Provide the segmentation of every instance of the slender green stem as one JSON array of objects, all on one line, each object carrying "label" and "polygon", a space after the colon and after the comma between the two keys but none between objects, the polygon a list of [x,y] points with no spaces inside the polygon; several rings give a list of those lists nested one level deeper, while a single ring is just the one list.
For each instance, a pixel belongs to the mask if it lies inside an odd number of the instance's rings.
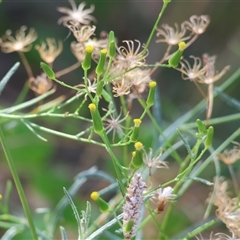
[{"label": "slender green stem", "polygon": [[168,2],[164,2],[161,10],[155,23],[150,34],[146,44],[145,44],[143,53],[144,55],[147,50],[151,41],[156,30],[158,25],[165,10],[168,4]]},{"label": "slender green stem", "polygon": [[70,89],[74,90],[78,92],[80,89],[78,88],[67,84],[62,81],[61,81],[56,78],[51,78],[52,80],[58,83],[58,84]]},{"label": "slender green stem", "polygon": [[69,114],[63,113],[56,113],[46,112],[34,114],[27,114],[25,115],[15,114],[1,113],[0,111],[0,117],[10,119],[29,119],[45,117],[49,117],[64,118],[73,118],[88,122],[92,122],[92,120],[85,118],[73,113]]},{"label": "slender green stem", "polygon": [[[99,134],[103,141],[105,145],[105,147],[107,151],[111,157],[113,163],[114,169],[116,173],[118,181],[122,195],[125,196],[125,193],[126,191],[122,181],[123,170],[121,165],[120,164],[113,151],[112,150],[110,143],[105,131],[104,131],[100,134]],[[126,179],[125,177],[124,179]]]},{"label": "slender green stem", "polygon": [[64,133],[51,129],[38,125],[34,123],[28,122],[28,124],[34,128],[51,134],[62,137],[70,139],[77,141],[80,141],[94,144],[100,146],[104,147],[106,146],[102,143],[100,143],[96,141],[90,139],[82,138],[79,137],[79,134],[75,135],[71,135],[71,134]]},{"label": "slender green stem", "polygon": [[[164,134],[162,130],[154,117],[144,101],[140,99],[138,99],[139,102],[142,106],[144,110],[144,113],[147,113],[153,124],[156,129],[162,136],[165,141],[167,146],[172,149],[172,146],[169,140]],[[181,158],[177,152],[173,149],[172,153],[171,154],[178,163],[181,164],[182,161]],[[145,116],[142,114],[141,118],[142,118]]]},{"label": "slender green stem", "polygon": [[22,90],[21,91],[16,100],[14,104],[12,105],[16,105],[19,104],[23,102],[26,96],[30,89],[28,85],[28,82],[25,82],[25,83]]},{"label": "slender green stem", "polygon": [[194,239],[192,238],[204,231],[208,229],[214,225],[220,220],[218,219],[214,219],[212,220],[207,222],[194,230],[192,232],[188,233],[186,237],[182,239],[185,240]]},{"label": "slender green stem", "polygon": [[[240,113],[235,113],[237,114],[233,114],[221,117],[210,119],[208,122],[209,125],[216,125],[225,123],[239,120],[240,118]],[[188,123],[184,124],[179,128],[182,130],[194,128],[197,128],[197,126],[196,122],[192,122],[194,123]],[[205,124],[206,124],[206,121],[201,121]]]},{"label": "slender green stem", "polygon": [[[205,160],[197,169],[192,176],[192,177],[196,177],[203,171],[205,170],[209,163],[210,164],[212,161],[213,155],[217,156],[220,153],[235,139],[240,136],[240,128],[239,128],[222,143],[210,156],[206,159]],[[183,188],[181,188],[181,190],[179,192],[180,195],[182,195],[192,182],[191,180],[185,183],[187,184],[183,186],[185,187]]]},{"label": "slender green stem", "polygon": [[[192,159],[190,164],[189,165],[186,169],[179,173],[175,179],[178,180],[175,186],[174,187],[173,193],[177,193],[182,185],[182,179],[186,178],[186,176],[188,176],[192,169],[195,164],[200,160],[203,155],[207,150],[207,148],[204,148],[201,152],[196,158],[197,159]],[[163,232],[164,232],[167,226],[168,221],[172,213],[174,207],[172,204],[168,209],[165,215],[164,219],[162,223],[162,228]],[[200,146],[200,141],[197,141],[196,145],[194,147],[197,153]]]},{"label": "slender green stem", "polygon": [[[228,144],[240,135],[240,128],[237,130],[214,151],[214,154],[215,156],[224,150]],[[197,169],[192,176],[193,177],[195,177],[199,175],[207,166],[212,160],[213,156],[213,154],[211,154]],[[166,227],[169,219],[174,207],[172,204],[168,209],[163,221],[162,226],[163,231]],[[189,186],[192,182],[193,181],[189,181],[179,190],[178,194],[181,196]],[[176,193],[180,187],[182,183],[182,181],[178,181],[175,187],[174,188],[174,193]]]},{"label": "slender green stem", "polygon": [[0,113],[10,113],[26,108],[35,104],[40,101],[49,96],[55,92],[55,89],[53,89],[51,90],[46,93],[35,98],[25,102],[12,107],[7,108],[0,110]]},{"label": "slender green stem", "polygon": [[0,126],[0,138],[3,150],[5,154],[9,167],[15,183],[24,211],[29,224],[30,230],[32,234],[32,236],[34,240],[38,240],[38,238],[34,224],[28,204],[27,200],[25,195],[19,178],[13,161],[5,140],[4,133],[3,133],[1,125]]},{"label": "slender green stem", "polygon": [[[131,122],[131,117],[130,115],[129,117],[128,112],[125,99],[124,96],[120,96],[120,100],[123,113],[124,116],[128,116],[126,120],[125,128],[124,132],[126,135],[129,130]],[[128,165],[128,146],[126,143],[123,147],[123,163],[126,168]]]}]

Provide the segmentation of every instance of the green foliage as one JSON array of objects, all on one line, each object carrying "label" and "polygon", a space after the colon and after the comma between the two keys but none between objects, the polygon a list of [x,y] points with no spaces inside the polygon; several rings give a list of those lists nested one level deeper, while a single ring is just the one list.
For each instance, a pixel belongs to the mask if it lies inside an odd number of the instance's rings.
[{"label": "green foliage", "polygon": [[[219,103],[218,96],[234,111],[238,111],[240,105],[238,100],[225,93],[227,89],[235,84],[240,75],[240,68],[216,88],[217,81],[227,73],[229,66],[224,67],[221,71],[215,70],[216,57],[205,54],[201,57],[192,57],[193,65],[183,58],[183,50],[191,45],[207,28],[210,21],[207,15],[193,16],[178,27],[173,28],[167,25],[159,26],[163,15],[171,0],[165,0],[144,46],[137,40],[124,40],[122,46],[113,30],[107,35],[96,38],[92,5],[89,9],[85,3],[76,6],[71,2],[73,9],[62,7],[57,9],[62,13],[73,12],[70,16],[63,15],[58,22],[68,28],[76,39],[71,45],[71,50],[77,59],[76,63],[63,69],[55,61],[68,41],[57,41],[48,38],[36,48],[43,62],[39,64],[43,73],[37,76],[27,57],[33,43],[37,39],[35,30],[22,27],[15,34],[9,31],[0,40],[1,49],[5,53],[18,52],[27,74],[26,82],[16,101],[10,107],[6,107],[4,102],[0,102],[0,138],[3,151],[0,156],[6,163],[1,162],[1,170],[6,176],[5,190],[0,192],[0,227],[3,231],[2,239],[42,239],[47,240],[59,238],[66,240],[73,237],[79,240],[104,239],[191,239],[213,227],[217,222],[222,221],[233,235],[239,239],[238,225],[239,192],[236,176],[240,166],[234,163],[240,159],[240,145],[236,142],[232,149],[226,150],[232,142],[240,137],[240,129],[236,128],[233,132],[226,132],[224,141],[218,139],[219,131],[217,125],[223,126],[227,122],[239,121],[240,117],[238,112],[231,115],[220,115],[214,111],[215,102]],[[172,70],[180,72],[183,79],[194,83],[204,98],[194,106],[188,105],[183,107],[173,101],[175,92],[164,87],[156,76],[156,82],[152,80],[152,73],[164,69],[171,75]],[[149,47],[156,33],[158,43],[167,44],[164,54],[153,64],[147,63],[147,56],[152,54]],[[3,95],[9,84],[9,80],[18,74],[19,63],[17,62],[0,81],[0,94]],[[228,194],[227,182],[220,175],[226,172],[228,168],[236,197]],[[229,222],[219,214],[215,216],[214,207],[224,209],[224,217],[234,212],[237,220]],[[160,95],[163,91],[168,93],[171,104],[160,104]],[[207,120],[203,121],[199,119],[205,109],[207,110]],[[15,190],[19,194],[20,202],[15,203]],[[35,96],[29,99],[28,90],[35,91]],[[62,77],[76,70],[71,77]],[[90,196],[97,204],[89,203]],[[175,52],[173,47],[179,44],[179,49]],[[25,214],[20,216],[16,214],[16,210]],[[223,160],[225,168],[218,161]],[[8,179],[13,178],[13,185]],[[75,19],[81,14],[81,18]]]}]

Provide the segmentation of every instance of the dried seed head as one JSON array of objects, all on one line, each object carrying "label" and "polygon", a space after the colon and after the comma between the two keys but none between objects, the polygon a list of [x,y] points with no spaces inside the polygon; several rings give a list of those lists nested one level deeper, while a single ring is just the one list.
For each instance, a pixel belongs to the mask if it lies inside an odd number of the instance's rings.
[{"label": "dried seed head", "polygon": [[31,50],[31,43],[32,43],[37,39],[37,35],[36,31],[32,28],[29,29],[28,34],[26,33],[27,29],[27,27],[26,26],[22,26],[16,33],[15,35],[15,39],[12,35],[12,31],[11,30],[7,30],[5,35],[2,37],[0,42],[1,48],[4,53],[19,52],[27,52]]},{"label": "dried seed head", "polygon": [[70,3],[72,7],[72,9],[71,9],[64,7],[58,7],[57,10],[62,13],[66,14],[67,15],[62,17],[58,20],[58,24],[62,24],[63,23],[64,25],[68,23],[70,21],[82,24],[83,25],[89,25],[92,21],[94,22],[97,20],[91,15],[90,15],[94,10],[95,9],[94,5],[91,5],[89,9],[84,9],[87,3],[81,2],[77,9],[77,7],[76,2],[75,4],[74,0],[69,0]]}]

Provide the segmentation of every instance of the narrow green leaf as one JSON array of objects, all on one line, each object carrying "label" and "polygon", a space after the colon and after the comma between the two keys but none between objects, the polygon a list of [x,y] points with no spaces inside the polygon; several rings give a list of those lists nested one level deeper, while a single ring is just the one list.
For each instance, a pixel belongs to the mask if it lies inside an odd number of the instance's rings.
[{"label": "narrow green leaf", "polygon": [[1,238],[1,240],[12,240],[14,236],[15,236],[19,233],[23,231],[25,228],[25,226],[23,225],[16,225],[12,227],[7,230]]},{"label": "narrow green leaf", "polygon": [[183,135],[182,135],[178,129],[177,128],[177,132],[179,136],[183,142],[188,152],[192,159],[194,156],[194,154],[191,149],[190,146],[187,141],[186,138],[185,139]]},{"label": "narrow green leaf", "polygon": [[25,120],[21,119],[21,120],[28,129],[37,137],[43,141],[47,142],[47,139],[43,137],[34,130],[29,123]]},{"label": "narrow green leaf", "polygon": [[54,72],[46,63],[42,62],[40,64],[41,67],[47,75],[49,77],[47,78],[54,79],[55,79],[55,73]]},{"label": "narrow green leaf", "polygon": [[10,194],[12,190],[12,182],[9,180],[8,179],[5,192],[3,198],[3,210],[2,208],[3,213],[8,214],[9,212],[9,206]]},{"label": "narrow green leaf", "polygon": [[88,227],[90,222],[91,216],[91,205],[89,201],[87,201],[86,203],[87,207],[86,205],[86,210],[85,214],[87,215],[85,215],[86,219],[86,226]]},{"label": "narrow green leaf", "polygon": [[60,229],[62,240],[67,240],[67,235],[64,227],[60,226]]},{"label": "narrow green leaf", "polygon": [[[14,74],[20,65],[19,61],[18,63],[17,61],[14,65],[7,73],[0,82],[0,96],[2,92],[8,82],[13,74]],[[0,4],[1,2],[1,0],[0,0]]]},{"label": "narrow green leaf", "polygon": [[230,106],[237,109],[238,110],[240,110],[240,101],[237,100],[231,97],[225,93],[220,90],[219,88],[215,88],[214,90],[218,93],[219,97]]},{"label": "narrow green leaf", "polygon": [[80,223],[81,225],[81,220],[76,207],[70,195],[67,191],[66,188],[63,188],[64,192],[68,199],[69,203],[71,206],[74,213],[75,219],[77,220],[78,228],[78,239],[81,239],[82,234],[81,230],[82,230],[80,226],[81,226]]}]

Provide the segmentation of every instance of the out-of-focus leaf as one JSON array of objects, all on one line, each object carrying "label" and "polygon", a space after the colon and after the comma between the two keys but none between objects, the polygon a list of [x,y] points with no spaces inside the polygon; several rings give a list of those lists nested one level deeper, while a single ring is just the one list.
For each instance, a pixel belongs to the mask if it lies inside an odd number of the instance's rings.
[{"label": "out-of-focus leaf", "polygon": [[67,235],[64,227],[60,226],[60,229],[62,240],[67,240]]},{"label": "out-of-focus leaf", "polygon": [[[15,63],[14,65],[7,73],[0,82],[0,96],[2,92],[6,85],[10,79],[11,77],[15,72],[18,68],[20,64],[19,62]],[[1,2],[1,0],[0,0],[0,4]]]},{"label": "out-of-focus leaf", "polygon": [[230,106],[236,108],[238,110],[240,110],[240,101],[237,100],[231,97],[225,93],[220,90],[220,89],[216,87],[214,90],[218,93],[219,97]]}]

